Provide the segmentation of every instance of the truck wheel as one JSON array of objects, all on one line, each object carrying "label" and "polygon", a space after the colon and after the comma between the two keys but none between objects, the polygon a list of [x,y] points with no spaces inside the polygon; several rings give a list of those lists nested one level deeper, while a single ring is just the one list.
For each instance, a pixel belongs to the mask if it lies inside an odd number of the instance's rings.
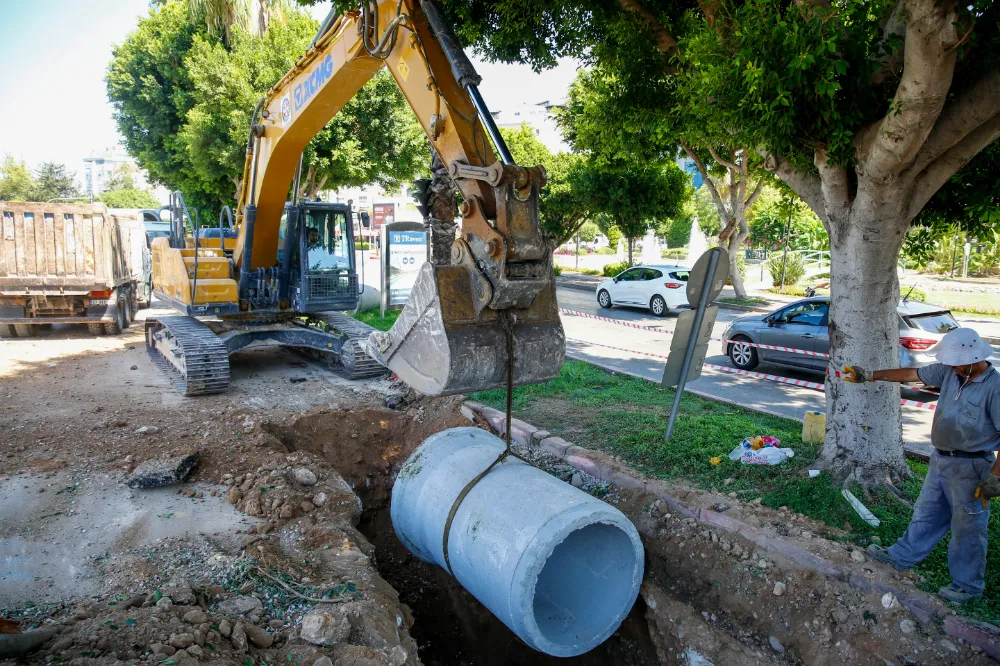
[{"label": "truck wheel", "polygon": [[34,334],[34,330],[32,324],[13,324],[14,328],[18,337],[24,337],[22,338],[32,337]]},{"label": "truck wheel", "polygon": [[123,328],[128,328],[134,318],[134,314],[135,310],[134,305],[133,296],[131,292],[127,292],[121,300],[120,303],[123,309]]},{"label": "truck wheel", "polygon": [[97,322],[99,323],[87,323],[88,329],[91,335],[99,336],[104,335],[105,329],[104,324]]},{"label": "truck wheel", "polygon": [[7,324],[0,324],[0,338],[12,338],[16,337],[16,334],[13,325]]}]

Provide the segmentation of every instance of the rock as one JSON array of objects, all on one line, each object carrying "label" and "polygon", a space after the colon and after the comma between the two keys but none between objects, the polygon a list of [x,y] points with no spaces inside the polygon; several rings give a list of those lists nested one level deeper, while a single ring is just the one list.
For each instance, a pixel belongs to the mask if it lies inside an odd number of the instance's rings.
[{"label": "rock", "polygon": [[180,649],[184,649],[194,644],[194,636],[190,633],[182,633],[171,636],[168,642],[170,646]]},{"label": "rock", "polygon": [[322,656],[313,662],[312,666],[333,666],[333,663],[329,657],[325,656]]},{"label": "rock", "polygon": [[318,507],[322,507],[328,502],[329,498],[327,494],[323,491],[319,491],[313,496],[311,501],[314,506]]},{"label": "rock", "polygon": [[189,611],[183,615],[183,619],[193,625],[198,625],[208,621],[208,617],[206,613],[198,608],[193,610]]},{"label": "rock", "polygon": [[757,567],[761,569],[766,570],[768,567],[767,561],[764,559],[760,559],[757,563]]},{"label": "rock", "polygon": [[320,604],[302,618],[300,633],[300,637],[310,643],[317,645],[333,645],[347,639],[351,631],[350,623],[346,614],[340,609],[336,607],[332,607],[328,604]]},{"label": "rock", "polygon": [[248,647],[248,638],[245,631],[245,625],[242,623],[237,623],[235,627],[232,630],[230,637],[230,641],[234,649],[240,652],[245,652]]},{"label": "rock", "polygon": [[474,423],[475,421],[475,412],[471,408],[466,405],[462,405],[460,409],[461,414],[468,420]]},{"label": "rock", "polygon": [[196,603],[196,597],[189,583],[183,579],[174,579],[160,589],[164,597],[169,597],[174,604],[183,605],[192,605]]},{"label": "rock", "polygon": [[203,649],[197,645],[193,645],[186,648],[187,654],[195,658],[199,659],[203,657],[204,653]]},{"label": "rock", "polygon": [[896,598],[891,592],[887,592],[882,596],[881,601],[883,608],[887,609],[891,609],[899,606],[898,602]]},{"label": "rock", "polygon": [[281,629],[285,625],[285,621],[280,619],[273,619],[269,621],[268,626],[273,629]]},{"label": "rock", "polygon": [[261,506],[259,501],[256,497],[252,497],[244,504],[244,512],[250,516],[258,516],[262,514]]},{"label": "rock", "polygon": [[74,640],[72,636],[68,636],[60,639],[53,644],[50,649],[51,652],[59,652],[67,649],[73,646]]},{"label": "rock", "polygon": [[138,369],[137,365],[131,365],[129,369],[133,371]]},{"label": "rock", "polygon": [[229,616],[240,616],[248,618],[255,622],[254,617],[259,618],[263,612],[263,603],[258,599],[251,596],[240,596],[218,602],[217,607],[219,613]]},{"label": "rock", "polygon": [[176,648],[163,644],[157,643],[150,646],[150,650],[155,654],[160,654],[168,656],[173,656],[176,652]]},{"label": "rock", "polygon": [[570,483],[573,487],[579,488],[583,487],[584,483],[582,476],[577,472],[573,472]]},{"label": "rock", "polygon": [[300,507],[303,513],[309,513],[315,509],[315,506],[311,502],[307,501],[303,501],[300,503]]},{"label": "rock", "polygon": [[236,505],[243,497],[243,493],[240,489],[235,487],[231,487],[227,493],[227,499],[228,503],[232,505]]},{"label": "rock", "polygon": [[942,649],[950,652],[957,653],[959,650],[957,646],[954,643],[947,639],[942,639],[939,643]]},{"label": "rock", "polygon": [[385,399],[385,406],[389,409],[393,410],[397,409],[402,405],[404,401],[404,397],[399,395],[392,395]]},{"label": "rock", "polygon": [[194,451],[185,454],[148,460],[138,465],[127,481],[127,485],[134,489],[145,489],[159,487],[181,482],[198,463],[200,452]]},{"label": "rock", "polygon": [[223,619],[218,624],[219,628],[219,632],[222,636],[227,638],[231,635],[232,627],[231,622],[227,619]]},{"label": "rock", "polygon": [[317,475],[307,468],[301,467],[295,469],[292,474],[295,481],[301,485],[310,486],[317,484]]},{"label": "rock", "polygon": [[851,559],[856,562],[860,563],[864,563],[866,560],[865,556],[862,554],[860,550],[852,550],[850,554]]},{"label": "rock", "polygon": [[787,588],[786,584],[782,582],[775,582],[773,589],[773,594],[776,596],[782,596],[785,592]]},{"label": "rock", "polygon": [[206,623],[202,625],[205,629],[198,628],[193,632],[195,644],[198,646],[203,646],[205,642],[205,631],[210,626]]},{"label": "rock", "polygon": [[779,640],[774,636],[770,635],[768,640],[771,647],[774,651],[780,654],[784,653],[785,649]]},{"label": "rock", "polygon": [[135,432],[135,434],[143,435],[152,434],[159,432],[159,428],[155,426],[145,426],[138,428]]},{"label": "rock", "polygon": [[912,620],[906,619],[900,620],[899,626],[902,633],[908,635],[915,633],[917,629],[917,625]]},{"label": "rock", "polygon": [[281,506],[279,512],[279,518],[284,519],[288,519],[292,518],[294,514],[294,510],[291,504],[286,503]]},{"label": "rock", "polygon": [[406,663],[408,656],[406,652],[401,646],[397,645],[390,652],[388,656],[390,666],[402,666]]},{"label": "rock", "polygon": [[199,662],[194,658],[189,656],[178,658],[173,666],[198,666]]},{"label": "rock", "polygon": [[269,647],[273,644],[274,640],[273,636],[263,629],[251,624],[245,624],[243,628],[249,643],[258,648],[265,649]]},{"label": "rock", "polygon": [[155,606],[159,608],[167,608],[172,606],[173,604],[172,600],[168,596],[164,596],[156,601]]}]

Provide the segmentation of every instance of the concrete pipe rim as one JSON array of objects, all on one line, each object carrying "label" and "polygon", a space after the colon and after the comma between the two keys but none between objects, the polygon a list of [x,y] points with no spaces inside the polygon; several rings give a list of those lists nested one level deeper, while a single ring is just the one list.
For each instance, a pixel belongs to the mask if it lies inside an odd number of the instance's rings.
[{"label": "concrete pipe rim", "polygon": [[[609,504],[597,513],[589,505],[579,505],[546,524],[532,541],[546,543],[544,550],[534,551],[540,555],[532,558],[524,557],[534,549],[525,548],[512,580],[510,599],[521,599],[521,608],[510,616],[523,618],[522,631],[517,632],[535,649],[559,657],[571,657],[586,653],[603,643],[615,632],[630,612],[638,596],[644,572],[644,549],[639,534],[627,517]],[[605,610],[571,626],[551,614],[561,603],[574,603],[585,610]],[[623,557],[620,570],[597,572],[585,566],[587,552],[593,555],[603,552],[596,560],[606,561],[607,546]],[[514,588],[529,581],[530,594],[516,594]],[[589,549],[580,557],[580,548]]]}]

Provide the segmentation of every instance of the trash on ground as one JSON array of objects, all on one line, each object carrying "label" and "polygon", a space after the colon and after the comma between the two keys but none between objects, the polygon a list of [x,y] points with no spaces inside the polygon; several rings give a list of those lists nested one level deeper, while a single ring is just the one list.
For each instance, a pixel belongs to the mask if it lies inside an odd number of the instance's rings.
[{"label": "trash on ground", "polygon": [[748,451],[755,451],[770,447],[779,449],[781,442],[779,438],[771,436],[754,436],[756,437],[746,438],[729,454],[729,458],[734,461],[740,459]]},{"label": "trash on ground", "polygon": [[850,504],[864,521],[872,527],[878,527],[880,524],[880,520],[852,493],[848,489],[843,489],[841,494]]},{"label": "trash on ground", "polygon": [[709,459],[710,464],[714,466],[715,466],[721,463],[721,458],[719,457],[713,457]]},{"label": "trash on ground", "polygon": [[808,474],[810,478],[815,478],[819,476],[821,472],[821,470],[815,469],[808,469]]},{"label": "trash on ground", "polygon": [[756,436],[750,438],[746,438],[729,454],[729,458],[734,461],[738,459],[744,464],[771,465],[777,465],[794,456],[794,451],[789,448],[780,448],[780,439],[772,436]]}]

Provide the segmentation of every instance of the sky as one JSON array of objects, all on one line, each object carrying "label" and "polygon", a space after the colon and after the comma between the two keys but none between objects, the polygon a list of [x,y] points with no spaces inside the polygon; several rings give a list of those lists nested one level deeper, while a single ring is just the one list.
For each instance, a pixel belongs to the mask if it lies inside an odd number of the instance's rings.
[{"label": "sky", "polygon": [[[0,54],[0,111],[4,120],[0,124],[0,157],[7,152],[26,161],[33,168],[43,161],[61,162],[82,176],[83,158],[117,144],[119,139],[106,94],[104,75],[114,45],[120,44],[148,12],[148,0],[0,0],[0,25],[4,26],[4,42]],[[480,89],[490,109],[497,110],[564,97],[578,69],[577,63],[567,59],[554,69],[537,75],[527,66],[484,63],[476,60],[477,69],[484,79]],[[326,16],[329,5],[324,3],[311,9],[318,20]]]}]

